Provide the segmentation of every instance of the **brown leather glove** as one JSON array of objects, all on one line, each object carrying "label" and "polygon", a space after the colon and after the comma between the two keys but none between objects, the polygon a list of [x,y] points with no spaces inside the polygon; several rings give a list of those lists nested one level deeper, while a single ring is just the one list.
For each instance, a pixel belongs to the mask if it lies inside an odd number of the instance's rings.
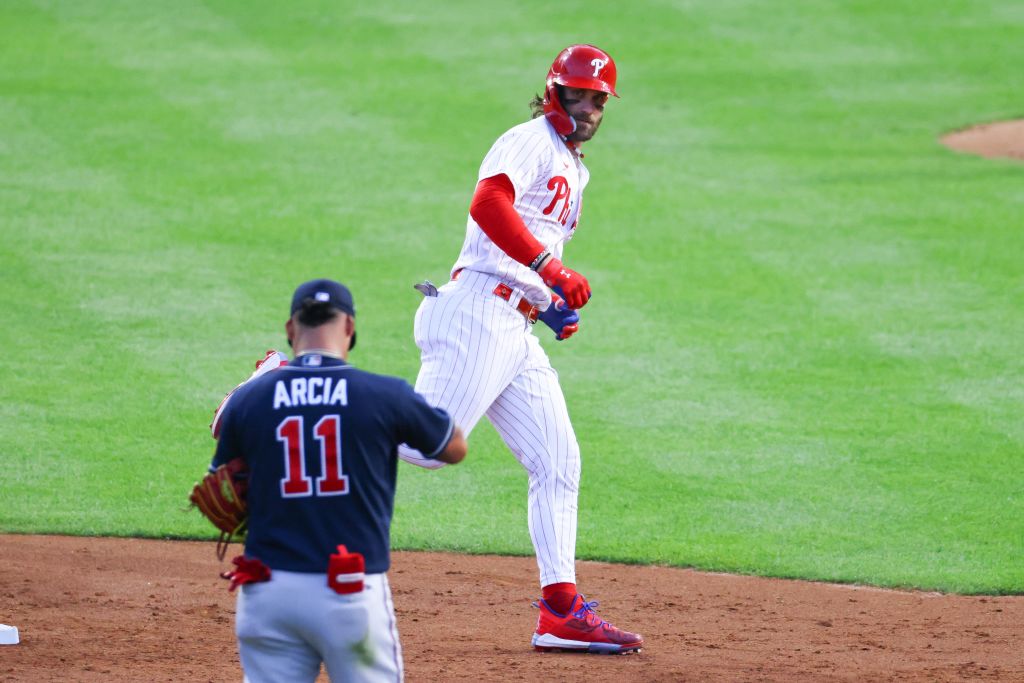
[{"label": "brown leather glove", "polygon": [[235,535],[243,536],[248,517],[248,511],[245,498],[248,485],[248,471],[242,458],[235,458],[207,475],[194,486],[189,498],[191,502],[221,533],[217,548],[218,559],[223,560],[228,545]]}]

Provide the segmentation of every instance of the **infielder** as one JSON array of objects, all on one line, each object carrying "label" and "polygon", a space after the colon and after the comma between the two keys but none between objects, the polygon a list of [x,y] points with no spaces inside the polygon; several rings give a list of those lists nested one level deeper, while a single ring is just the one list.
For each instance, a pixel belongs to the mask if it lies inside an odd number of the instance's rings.
[{"label": "infielder", "polygon": [[354,305],[348,289],[333,280],[316,280],[300,285],[294,293],[286,333],[296,357],[274,371],[260,374],[236,389],[218,413],[219,438],[211,471],[241,455],[249,472],[248,490],[249,526],[244,557],[236,558],[232,585],[242,585],[237,604],[236,633],[247,682],[315,681],[323,662],[332,681],[402,681],[403,674],[401,651],[386,571],[390,563],[389,533],[395,490],[398,443],[408,443],[439,462],[458,463],[467,453],[463,435],[446,411],[431,407],[404,381],[359,370],[347,363],[348,352],[355,340]]},{"label": "infielder", "polygon": [[[616,67],[609,54],[591,45],[572,45],[558,54],[548,73],[544,97],[532,100],[533,120],[511,128],[496,141],[482,162],[467,224],[466,237],[449,282],[438,289],[427,281],[416,286],[425,296],[417,312],[414,332],[422,363],[415,387],[430,403],[447,409],[468,434],[485,414],[529,475],[529,528],[539,567],[543,597],[533,645],[538,649],[567,649],[594,652],[627,652],[641,649],[642,636],[617,629],[597,616],[591,603],[576,592],[575,561],[580,455],[556,372],[532,331],[536,319],[553,329],[558,340],[569,339],[578,329],[579,311],[592,295],[587,279],[561,262],[562,250],[576,230],[589,174],[579,147],[598,131],[609,95],[615,95]],[[399,450],[401,459],[428,468],[444,465],[408,446]]]}]

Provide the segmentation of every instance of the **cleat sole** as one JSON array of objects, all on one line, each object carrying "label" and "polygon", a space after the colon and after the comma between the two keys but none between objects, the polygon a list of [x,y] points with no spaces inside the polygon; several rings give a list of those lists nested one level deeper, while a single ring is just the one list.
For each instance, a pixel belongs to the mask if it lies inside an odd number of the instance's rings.
[{"label": "cleat sole", "polygon": [[538,634],[534,633],[531,643],[538,652],[555,652],[601,654],[626,654],[634,652],[640,652],[643,646],[643,642],[632,644],[620,644],[604,642],[592,642],[561,639],[550,634]]},{"label": "cleat sole", "polygon": [[617,655],[622,656],[632,654],[639,654],[643,652],[642,647],[627,646],[617,650],[605,649],[579,648],[566,648],[554,647],[534,646],[534,650],[543,653],[582,654],[608,655],[612,656]]}]

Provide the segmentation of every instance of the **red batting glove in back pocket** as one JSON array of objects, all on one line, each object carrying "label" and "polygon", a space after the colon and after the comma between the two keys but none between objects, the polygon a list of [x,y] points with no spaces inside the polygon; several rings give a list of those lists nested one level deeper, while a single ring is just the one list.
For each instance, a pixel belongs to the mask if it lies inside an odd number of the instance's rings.
[{"label": "red batting glove in back pocket", "polygon": [[365,564],[363,555],[359,553],[349,553],[344,545],[339,545],[336,553],[331,555],[329,559],[327,582],[329,587],[337,593],[342,594],[352,594],[362,592],[364,588]]}]

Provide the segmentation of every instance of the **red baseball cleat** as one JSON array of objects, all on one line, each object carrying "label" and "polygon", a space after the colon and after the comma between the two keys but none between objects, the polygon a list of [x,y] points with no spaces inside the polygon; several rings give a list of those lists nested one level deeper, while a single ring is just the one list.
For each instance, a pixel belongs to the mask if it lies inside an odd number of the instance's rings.
[{"label": "red baseball cleat", "polygon": [[639,651],[643,645],[643,639],[641,635],[620,630],[602,619],[595,613],[594,608],[598,605],[597,601],[587,602],[583,596],[577,594],[568,613],[564,615],[554,611],[544,600],[534,603],[540,610],[537,629],[532,638],[532,644],[538,651],[564,650],[594,653],[617,654]]}]

